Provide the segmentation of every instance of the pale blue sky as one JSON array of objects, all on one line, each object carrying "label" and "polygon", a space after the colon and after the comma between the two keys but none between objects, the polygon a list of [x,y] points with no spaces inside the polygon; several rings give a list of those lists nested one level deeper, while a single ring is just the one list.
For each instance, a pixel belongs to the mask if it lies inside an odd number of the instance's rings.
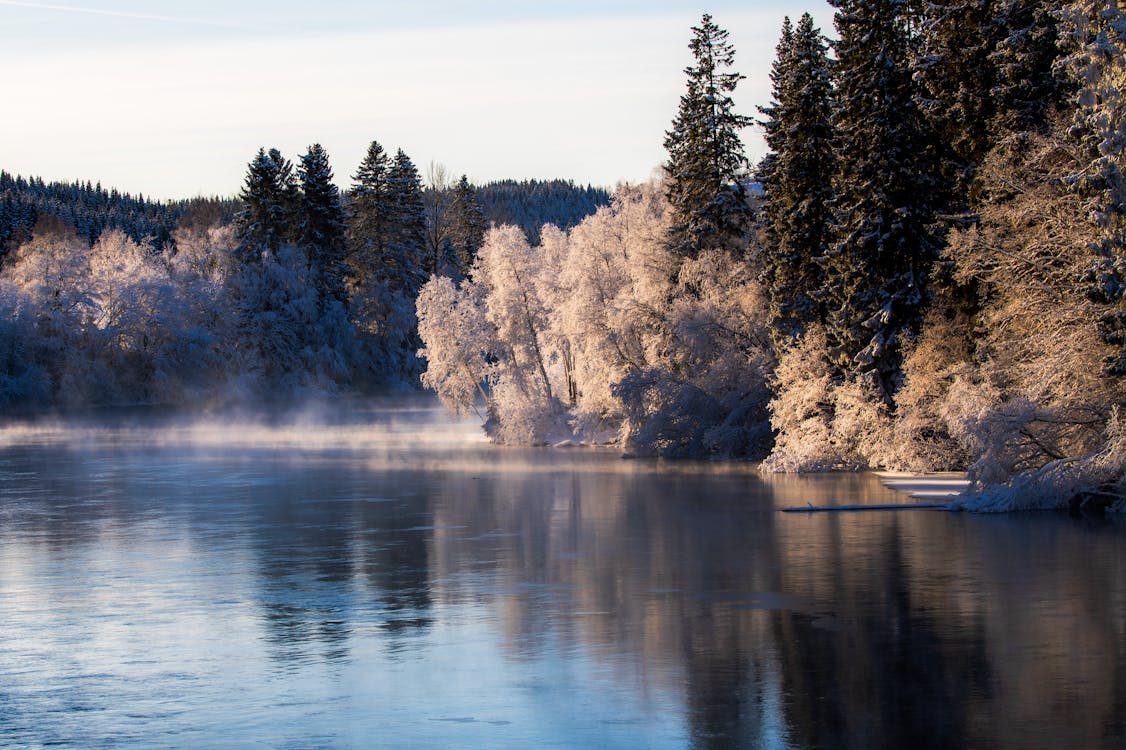
[{"label": "pale blue sky", "polygon": [[[769,98],[768,71],[783,16],[810,11],[831,34],[831,12],[825,3],[728,1],[703,4],[673,0],[578,0],[462,2],[458,0],[278,2],[164,2],[132,0],[0,0],[0,101],[0,169],[52,179],[87,179],[160,198],[237,193],[248,162],[259,146],[276,146],[293,159],[316,141],[329,151],[339,184],[345,187],[371,139],[406,151],[423,170],[432,161],[477,180],[560,177],[601,185],[645,179],[663,160],[662,141],[682,91],[690,28],[705,10],[730,32],[737,51],[737,69],[747,76],[735,96],[739,110],[748,115]],[[748,130],[745,140],[753,160],[764,151],[759,134]]]}]

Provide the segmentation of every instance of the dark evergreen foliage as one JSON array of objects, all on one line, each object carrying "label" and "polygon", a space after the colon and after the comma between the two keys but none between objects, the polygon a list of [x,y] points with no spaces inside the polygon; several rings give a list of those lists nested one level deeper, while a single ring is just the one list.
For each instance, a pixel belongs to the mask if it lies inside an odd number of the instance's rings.
[{"label": "dark evergreen foliage", "polygon": [[188,208],[190,201],[166,203],[151,201],[145,198],[102,188],[101,184],[47,182],[37,177],[24,178],[0,170],[0,257],[29,238],[31,229],[40,217],[53,217],[74,228],[83,239],[92,244],[106,229],[119,229],[136,242],[147,242],[157,248],[167,245],[179,218]]},{"label": "dark evergreen foliage", "polygon": [[744,183],[748,168],[739,133],[752,119],[735,113],[731,96],[743,75],[729,71],[734,62],[734,48],[728,40],[728,32],[718,27],[706,13],[698,26],[692,27],[693,37],[689,45],[696,63],[686,68],[687,88],[664,144],[669,157],[665,167],[668,174],[667,194],[675,217],[670,239],[672,245],[682,256],[693,257],[706,247],[736,248],[742,245],[752,218]]},{"label": "dark evergreen foliage", "polygon": [[766,140],[774,153],[760,165],[758,177],[763,189],[763,221],[767,238],[763,278],[770,301],[770,328],[776,344],[783,345],[802,335],[811,323],[822,321],[823,313],[816,296],[823,283],[822,270],[817,260],[825,254],[828,237],[833,176],[835,171],[834,133],[831,121],[834,106],[830,64],[825,40],[809,14],[804,14],[795,30],[786,18],[772,73],[774,103],[761,109]]},{"label": "dark evergreen foliage", "polygon": [[353,176],[353,184],[350,192],[347,213],[348,224],[346,234],[349,261],[354,277],[370,276],[375,270],[376,259],[387,243],[393,217],[391,211],[389,174],[390,160],[382,146],[374,140],[370,145],[364,159]]},{"label": "dark evergreen foliage", "polygon": [[301,222],[299,230],[299,243],[308,256],[318,291],[322,302],[333,299],[343,303],[347,297],[344,287],[345,263],[345,219],[338,188],[333,182],[333,175],[326,151],[318,144],[313,144],[301,158],[298,174],[301,184]]},{"label": "dark evergreen foliage", "polygon": [[294,240],[299,226],[299,190],[291,161],[283,157],[277,149],[260,148],[255,158],[250,162],[243,190],[240,197],[244,205],[236,220],[239,243],[239,255],[244,262],[260,257],[263,252],[277,252],[282,243]]},{"label": "dark evergreen foliage", "polygon": [[450,233],[451,243],[462,275],[469,269],[483,241],[487,226],[486,220],[478,195],[479,191],[469,181],[466,175],[462,175],[453,189],[453,199],[451,204],[452,222]]},{"label": "dark evergreen foliage", "polygon": [[426,255],[426,219],[422,196],[422,183],[416,167],[407,155],[400,149],[396,154],[388,172],[389,202],[392,219],[390,240],[385,248],[382,261],[385,272],[394,280],[393,287],[402,292],[415,295],[427,276],[435,270],[423,266]]},{"label": "dark evergreen foliage", "polygon": [[993,92],[997,99],[993,129],[999,133],[1041,130],[1047,125],[1051,112],[1066,101],[1074,92],[1074,85],[1066,76],[1058,75],[1056,66],[1061,56],[1060,10],[1063,4],[1057,0],[1000,0],[997,12],[999,43],[993,54],[996,82]]},{"label": "dark evergreen foliage", "polygon": [[873,373],[889,398],[900,385],[901,347],[918,327],[928,275],[941,246],[935,215],[944,200],[934,147],[935,138],[919,109],[909,61],[908,21],[902,0],[830,0],[837,10],[838,106],[835,124],[839,146],[834,205],[834,239],[825,258],[827,321],[831,360],[840,373]]},{"label": "dark evergreen foliage", "polygon": [[969,201],[972,182],[978,168],[994,141],[995,127],[1001,112],[997,91],[999,74],[996,65],[997,51],[1005,36],[1005,26],[997,16],[999,0],[928,0],[920,34],[919,53],[915,62],[917,78],[920,84],[920,105],[944,146],[944,174],[955,188],[957,210],[965,210]]},{"label": "dark evergreen foliage", "polygon": [[577,185],[572,181],[562,180],[505,180],[489,182],[474,188],[487,226],[509,224],[521,227],[531,244],[539,243],[541,229],[547,223],[564,230],[572,228],[599,208],[610,204],[612,197],[609,191],[603,188]]}]

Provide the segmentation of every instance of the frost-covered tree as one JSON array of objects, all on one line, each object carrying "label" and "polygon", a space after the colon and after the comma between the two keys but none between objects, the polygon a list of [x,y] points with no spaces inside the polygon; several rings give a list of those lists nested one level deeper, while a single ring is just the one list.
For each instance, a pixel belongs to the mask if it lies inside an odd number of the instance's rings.
[{"label": "frost-covered tree", "polygon": [[809,325],[822,319],[822,308],[815,298],[822,285],[822,272],[817,260],[825,254],[829,234],[832,181],[836,168],[832,114],[835,109],[827,44],[809,14],[804,14],[795,30],[786,18],[772,74],[774,102],[761,109],[766,140],[773,153],[760,177],[764,193],[764,221],[767,232],[767,246],[764,252],[764,279],[771,306],[771,332],[779,346],[799,337]]},{"label": "frost-covered tree", "polygon": [[428,363],[421,379],[424,386],[434,391],[447,409],[457,417],[472,412],[481,414],[478,404],[488,408],[490,397],[489,390],[496,375],[496,362],[494,353],[499,347],[495,339],[495,332],[486,319],[481,286],[466,282],[460,289],[447,277],[434,276],[424,285],[417,300],[417,313],[419,333],[424,345],[418,355]]},{"label": "frost-covered tree", "polygon": [[692,28],[693,37],[689,45],[695,63],[686,68],[687,90],[681,97],[678,112],[665,138],[667,183],[667,196],[674,215],[670,236],[671,243],[683,257],[693,257],[706,248],[741,249],[752,217],[744,183],[747,176],[747,163],[739,132],[751,124],[751,119],[735,112],[732,94],[743,76],[731,70],[735,53],[727,32],[714,23],[710,15],[704,14],[699,25]]},{"label": "frost-covered tree", "polygon": [[345,264],[345,219],[338,189],[333,182],[333,175],[327,153],[320,144],[313,144],[301,158],[297,171],[301,186],[300,219],[298,242],[307,254],[314,277],[314,282],[324,305],[332,301],[343,303],[346,295],[344,286]]},{"label": "frost-covered tree", "polygon": [[[1099,199],[1075,190],[1061,176],[1082,174],[1090,165],[1083,147],[1067,137],[1063,122],[1047,135],[1021,132],[995,148],[982,173],[987,193],[978,229],[955,233],[949,250],[961,278],[976,277],[988,292],[980,317],[975,372],[950,379],[944,407],[947,426],[972,456],[971,475],[983,486],[1002,483],[1060,460],[1077,470],[1106,449],[1118,406],[1126,399],[1122,379],[1107,375],[1101,366],[1117,350],[1099,334],[1100,303],[1090,297],[1081,280],[1098,256],[1098,226],[1074,220],[1096,209]],[[1068,495],[1062,485],[1055,490],[1060,501]]]},{"label": "frost-covered tree", "polygon": [[14,250],[4,267],[4,279],[15,287],[8,297],[12,304],[27,305],[34,318],[34,336],[39,356],[28,365],[43,380],[25,385],[31,393],[50,392],[52,400],[58,400],[60,392],[71,394],[83,390],[73,385],[84,380],[81,358],[74,355],[84,349],[92,328],[90,323],[91,301],[86,283],[89,276],[89,246],[72,228],[41,220],[33,231],[31,239]]},{"label": "frost-covered tree", "polygon": [[1100,328],[1103,338],[1116,349],[1106,363],[1108,375],[1126,378],[1126,10],[1120,2],[1100,2],[1085,0],[1071,5],[1065,14],[1067,31],[1076,50],[1064,61],[1078,82],[1079,93],[1072,135],[1080,141],[1087,167],[1077,173],[1076,187],[1092,198],[1094,205],[1088,214],[1099,232],[1092,246],[1095,257],[1086,275],[1089,283],[1089,296],[1102,305]]},{"label": "frost-covered tree", "polygon": [[871,371],[888,399],[900,385],[901,346],[917,331],[930,268],[941,246],[935,211],[943,202],[931,135],[919,109],[909,61],[909,40],[903,0],[832,0],[840,40],[837,45],[838,106],[835,121],[838,143],[838,166],[834,204],[834,238],[825,257],[827,332],[831,361],[840,374],[852,375]]},{"label": "frost-covered tree", "polygon": [[[448,279],[432,278],[419,298],[419,318],[427,369],[422,379],[456,409],[467,409],[479,393],[487,410],[489,434],[501,442],[534,443],[571,439],[587,442],[617,442],[630,452],[673,456],[762,455],[770,434],[765,412],[770,353],[762,296],[749,265],[722,249],[707,249],[694,259],[681,259],[667,244],[670,211],[660,184],[621,188],[614,202],[567,232],[544,226],[539,247],[532,247],[516,226],[491,229],[466,280],[456,290]],[[460,340],[447,340],[446,320]]]},{"label": "frost-covered tree", "polygon": [[37,307],[29,294],[7,279],[0,276],[0,407],[45,407],[51,403],[53,386],[48,369],[51,354],[37,330]]}]

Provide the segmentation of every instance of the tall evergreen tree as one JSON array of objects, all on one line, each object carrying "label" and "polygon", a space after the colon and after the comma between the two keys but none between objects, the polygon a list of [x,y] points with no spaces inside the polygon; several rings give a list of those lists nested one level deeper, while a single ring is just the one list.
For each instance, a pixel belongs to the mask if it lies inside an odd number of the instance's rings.
[{"label": "tall evergreen tree", "polygon": [[1059,12],[1062,3],[1058,0],[1000,0],[997,19],[1001,37],[993,54],[997,82],[993,90],[996,100],[995,130],[1000,133],[1018,131],[1041,130],[1047,125],[1051,112],[1068,99],[1074,89],[1066,77],[1057,75],[1056,65],[1062,53]]},{"label": "tall evergreen tree", "polygon": [[933,129],[946,147],[942,154],[944,175],[954,188],[955,211],[964,211],[973,200],[971,194],[973,179],[986,154],[995,142],[995,126],[1000,113],[996,91],[998,86],[997,49],[1006,37],[1005,24],[998,16],[1002,0],[928,0],[925,5],[915,66],[921,106]]},{"label": "tall evergreen tree", "polygon": [[743,182],[747,174],[747,164],[739,132],[752,123],[750,118],[735,113],[731,95],[743,76],[729,71],[734,62],[734,48],[728,40],[728,32],[715,24],[707,13],[695,28],[689,46],[696,63],[686,68],[687,92],[681,97],[678,112],[664,143],[669,158],[665,168],[668,174],[667,195],[674,213],[674,223],[670,238],[673,247],[683,256],[693,257],[706,247],[735,248],[741,246],[752,218]]},{"label": "tall evergreen tree", "polygon": [[393,219],[390,206],[389,159],[384,149],[377,141],[373,141],[353,178],[348,210],[346,235],[349,263],[352,275],[356,277],[370,276],[376,269],[376,261],[386,244]]},{"label": "tall evergreen tree", "polygon": [[297,210],[299,193],[291,162],[283,157],[277,149],[260,149],[248,166],[248,171],[240,198],[244,205],[236,220],[237,234],[239,242],[238,253],[244,262],[258,258],[264,252],[276,252],[281,244],[294,239],[294,220]]},{"label": "tall evergreen tree", "polygon": [[333,299],[343,302],[345,298],[343,279],[345,254],[345,222],[338,189],[334,183],[327,153],[320,144],[313,144],[302,157],[298,172],[301,183],[301,224],[299,230],[299,242],[307,254],[314,276],[314,281],[323,303]]},{"label": "tall evergreen tree", "polygon": [[765,259],[764,279],[771,304],[770,325],[776,344],[784,344],[801,335],[811,323],[821,321],[823,314],[815,297],[822,284],[822,272],[817,260],[825,254],[828,237],[835,160],[832,115],[834,108],[830,63],[825,40],[809,14],[802,15],[796,30],[785,20],[772,73],[774,103],[759,110],[767,117],[762,123],[773,156],[759,176],[764,188],[764,216],[769,244]]},{"label": "tall evergreen tree", "polygon": [[837,10],[835,20],[838,33],[838,107],[835,122],[839,146],[834,205],[834,239],[825,258],[827,322],[831,359],[841,374],[874,373],[887,398],[900,386],[901,344],[917,328],[929,271],[941,244],[936,222],[936,206],[941,205],[943,186],[938,177],[933,142],[918,106],[909,61],[908,25],[903,0],[829,0]]},{"label": "tall evergreen tree", "polygon": [[453,215],[451,231],[451,239],[462,275],[466,273],[472,264],[480,247],[483,243],[487,225],[482,208],[478,199],[476,188],[469,181],[464,173],[455,186],[451,210]]},{"label": "tall evergreen tree", "polygon": [[384,250],[382,263],[390,277],[394,278],[396,289],[412,296],[416,294],[429,271],[422,266],[426,253],[426,222],[421,180],[416,167],[407,155],[399,148],[388,171],[388,197],[392,221],[389,241]]}]

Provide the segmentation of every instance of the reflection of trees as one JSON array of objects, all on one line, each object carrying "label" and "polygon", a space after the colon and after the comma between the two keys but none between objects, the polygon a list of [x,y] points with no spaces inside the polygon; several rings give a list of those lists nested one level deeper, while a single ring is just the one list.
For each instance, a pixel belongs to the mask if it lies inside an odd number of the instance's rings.
[{"label": "reflection of trees", "polygon": [[[315,455],[303,463],[269,452],[188,462],[154,451],[131,458],[91,452],[41,452],[42,461],[1,485],[0,542],[20,554],[95,560],[99,548],[117,556],[132,543],[150,551],[164,538],[177,540],[167,555],[188,555],[206,600],[226,598],[219,586],[241,587],[230,598],[254,603],[242,625],[261,624],[264,645],[280,668],[345,659],[354,638],[378,633],[380,645],[394,651],[445,613],[498,623],[511,659],[531,663],[546,653],[577,654],[656,713],[672,705],[682,713],[696,747],[1031,747],[1057,740],[1067,747],[1121,747],[1126,736],[1126,552],[1120,528],[1088,525],[1053,516],[990,518],[919,512],[793,516],[774,513],[772,504],[803,505],[812,493],[841,502],[892,500],[870,476],[760,478],[749,471],[732,475],[720,467],[623,462],[595,453],[495,451],[484,463],[414,472]],[[233,575],[206,569],[218,550],[229,551]],[[205,627],[223,627],[221,606],[195,619]],[[97,591],[78,588],[75,601],[98,607]],[[14,572],[0,570],[0,584],[13,585]],[[214,575],[215,591],[200,583],[198,575]]]},{"label": "reflection of trees", "polygon": [[[988,659],[982,648],[981,622],[969,622],[954,635],[941,636],[943,628],[915,588],[905,559],[899,516],[866,530],[841,529],[842,517],[824,518],[810,526],[822,537],[814,545],[836,562],[823,573],[833,591],[833,619],[779,611],[775,624],[788,698],[786,708],[792,735],[800,747],[966,747],[965,735],[972,698],[983,697],[988,689]],[[787,579],[787,591],[802,591],[810,583],[794,576]]]},{"label": "reflection of trees", "polygon": [[[357,487],[378,492],[370,477],[332,462],[322,466],[313,463],[298,472],[286,472],[287,483],[273,486],[256,506],[264,516],[255,527],[261,586],[260,601],[271,647],[281,662],[300,660],[313,648],[321,649],[320,656],[329,659],[348,656],[348,640],[358,621],[373,621],[390,634],[402,635],[431,623],[427,523],[425,509],[405,509],[401,504],[357,495]],[[398,645],[393,637],[387,644],[393,651]]]},{"label": "reflection of trees", "polygon": [[[435,597],[448,603],[495,601],[513,658],[533,659],[551,638],[591,655],[642,696],[657,690],[682,695],[695,746],[892,747],[1030,746],[1053,736],[1078,737],[1075,746],[1112,746],[1119,737],[1126,675],[1126,597],[1114,581],[1123,561],[1120,541],[1105,546],[1119,556],[1076,567],[1087,555],[1088,531],[1057,518],[1044,519],[1052,534],[1037,533],[1038,521],[921,513],[784,516],[773,513],[771,490],[754,477],[717,477],[705,467],[678,466],[667,472],[645,463],[586,465],[579,458],[534,471],[491,471],[443,478],[434,499],[436,525],[461,528],[435,532],[434,559]],[[893,500],[870,476],[780,478],[776,505],[804,505],[813,490],[838,502]],[[1061,686],[1085,681],[1093,687],[1071,695]]]}]

